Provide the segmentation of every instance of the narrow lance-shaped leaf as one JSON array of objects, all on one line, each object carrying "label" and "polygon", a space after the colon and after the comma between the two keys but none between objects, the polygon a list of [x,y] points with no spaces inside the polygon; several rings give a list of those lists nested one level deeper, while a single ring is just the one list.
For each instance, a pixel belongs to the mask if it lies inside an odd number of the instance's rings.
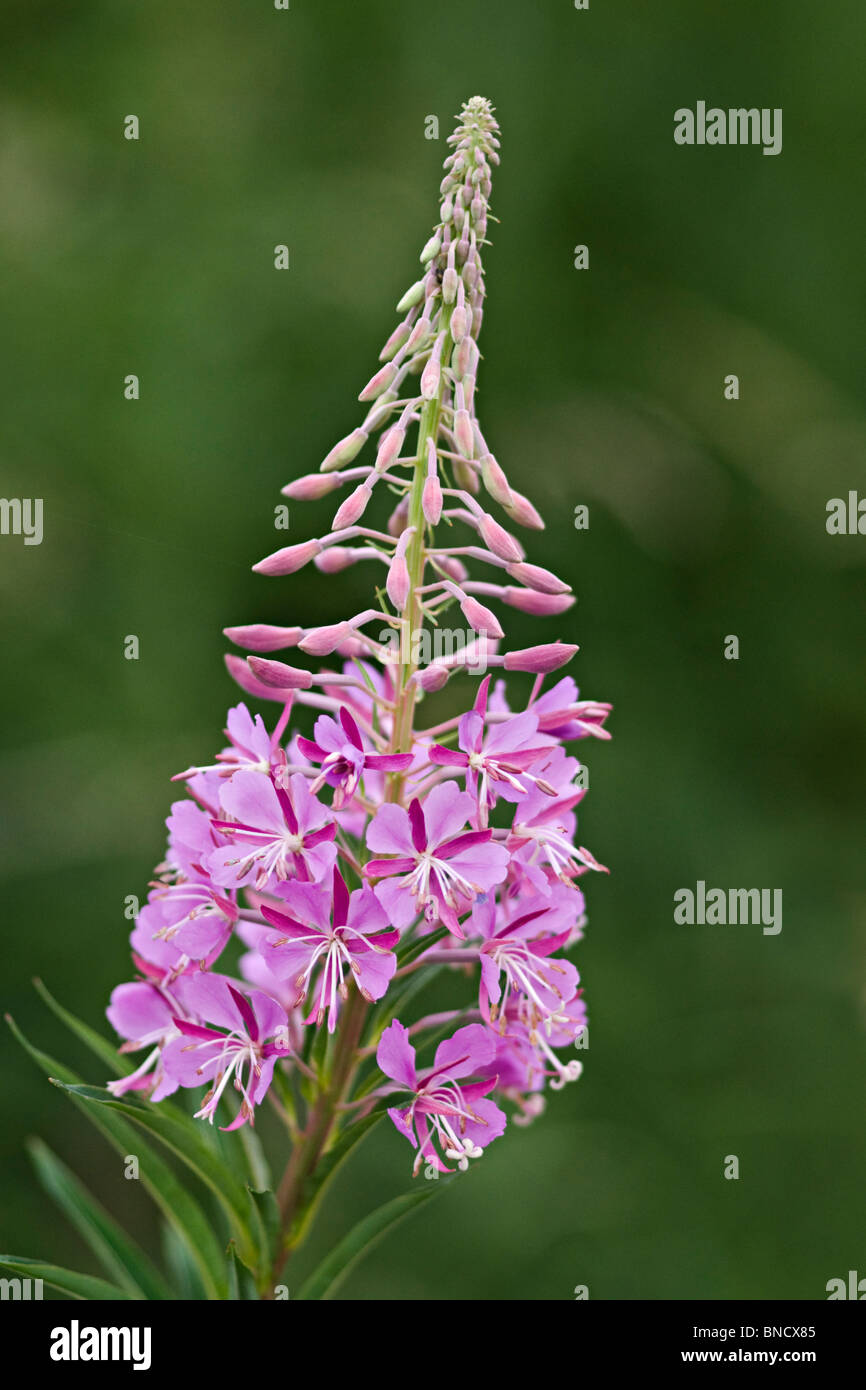
[{"label": "narrow lance-shaped leaf", "polygon": [[32,1139],[28,1145],[35,1168],[42,1184],[99,1259],[108,1273],[131,1297],[152,1300],[171,1300],[174,1296],[171,1289],[145,1253],[91,1194],[80,1181],[40,1139]]}]

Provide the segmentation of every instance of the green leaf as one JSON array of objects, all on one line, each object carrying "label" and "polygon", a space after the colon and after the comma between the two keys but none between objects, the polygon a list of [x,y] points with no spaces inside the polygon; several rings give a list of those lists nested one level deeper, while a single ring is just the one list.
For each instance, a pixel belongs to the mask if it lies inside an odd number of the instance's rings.
[{"label": "green leaf", "polygon": [[0,1268],[17,1277],[42,1280],[47,1284],[76,1299],[91,1301],[126,1301],[132,1297],[128,1292],[101,1279],[40,1261],[14,1255],[0,1255]]},{"label": "green leaf", "polygon": [[359,1222],[322,1262],[302,1286],[297,1296],[299,1300],[309,1301],[330,1300],[340,1284],[354,1266],[387,1232],[419,1206],[433,1197],[445,1185],[438,1182],[426,1188],[397,1197]]},{"label": "green leaf", "polygon": [[208,1297],[198,1268],[193,1258],[188,1244],[178,1232],[177,1227],[168,1220],[163,1220],[161,1224],[161,1246],[164,1263],[176,1290],[175,1299],[183,1301],[206,1301]]},{"label": "green leaf", "polygon": [[40,1139],[33,1139],[28,1143],[29,1152],[43,1187],[56,1202],[105,1267],[107,1272],[132,1297],[153,1301],[174,1300],[173,1292],[144,1252],[123,1230],[114,1219],[88,1191],[80,1181]]},{"label": "green leaf", "polygon": [[430,948],[450,934],[446,926],[441,926],[433,931],[409,943],[397,953],[398,968],[401,968],[415,960]]},{"label": "green leaf", "polygon": [[228,1282],[228,1299],[232,1301],[258,1301],[259,1297],[254,1278],[250,1270],[240,1258],[233,1240],[228,1245],[227,1256]]},{"label": "green leaf", "polygon": [[248,1187],[247,1192],[261,1240],[261,1247],[267,1250],[269,1258],[269,1266],[272,1266],[277,1253],[281,1221],[279,1206],[275,1194],[270,1189],[258,1190]]},{"label": "green leaf", "polygon": [[239,1240],[239,1247],[244,1258],[255,1259],[255,1249],[248,1223],[249,1205],[244,1186],[199,1134],[196,1122],[164,1100],[157,1105],[143,1103],[132,1098],[116,1099],[107,1090],[85,1085],[71,1085],[58,1080],[54,1083],[85,1103],[100,1105],[118,1113],[154,1135],[184,1162],[210,1189],[222,1205]]},{"label": "green leaf", "polygon": [[42,981],[37,978],[33,982],[35,988],[40,997],[57,1017],[67,1026],[110,1071],[113,1076],[126,1076],[132,1068],[125,1062],[114,1045],[66,1009],[55,999]]},{"label": "green leaf", "polygon": [[[208,1299],[224,1299],[226,1291],[223,1250],[214,1234],[211,1221],[205,1214],[199,1203],[183,1186],[155,1150],[145,1143],[136,1128],[107,1108],[88,1105],[67,1091],[76,1105],[122,1156],[134,1154],[138,1157],[142,1183],[188,1248],[198,1268]],[[47,1076],[63,1079],[71,1085],[81,1081],[72,1070],[31,1044],[8,1014],[9,1027],[20,1044]]]}]

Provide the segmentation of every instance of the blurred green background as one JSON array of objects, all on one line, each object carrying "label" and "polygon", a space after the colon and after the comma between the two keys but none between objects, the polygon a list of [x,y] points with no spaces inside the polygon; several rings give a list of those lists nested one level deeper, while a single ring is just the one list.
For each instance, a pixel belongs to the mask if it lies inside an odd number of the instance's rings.
[{"label": "blurred green background", "polygon": [[[5,0],[0,138],[3,336],[2,495],[45,499],[42,546],[0,537],[4,666],[1,727],[3,1002],[30,1035],[101,1080],[32,993],[36,973],[76,1012],[99,1025],[110,988],[129,974],[123,898],[143,893],[162,848],[172,772],[212,757],[235,689],[222,668],[222,626],[256,620],[312,623],[340,617],[365,576],[263,580],[249,566],[286,539],[272,529],[281,484],[309,470],[362,415],[357,402],[433,222],[451,114],[476,91],[493,99],[502,127],[479,400],[481,423],[499,462],[548,519],[529,555],[572,579],[580,602],[549,634],[581,643],[574,669],[584,696],[614,701],[613,744],[584,746],[592,778],[580,836],[614,872],[589,883],[590,930],[578,954],[592,1019],[584,1079],[551,1099],[541,1121],[493,1146],[475,1172],[372,1253],[343,1289],[356,1299],[569,1299],[580,1283],[596,1298],[824,1298],[827,1279],[865,1266],[862,1091],[866,1010],[866,886],[864,882],[864,537],[827,536],[826,500],[866,488],[863,376],[863,15],[859,3],[593,3],[581,13],[567,0],[293,2],[284,13],[265,0],[225,3]],[[39,1191],[23,1148],[38,1132],[147,1243],[155,1238],[151,1207],[93,1131],[4,1035],[1,1247],[93,1269],[89,1255]],[[310,1259],[372,1205],[409,1188],[409,1149],[396,1133],[376,1130],[333,1195]],[[784,149],[676,147],[672,112],[697,103],[784,108]],[[672,894],[696,883],[783,889],[784,928],[675,926]],[[333,507],[293,504],[291,540],[318,533]],[[539,624],[513,616],[514,645],[533,640]],[[275,244],[290,246],[291,270],[273,269]],[[725,374],[740,376],[740,401],[723,399]],[[140,375],[141,400],[123,399],[126,374]],[[125,635],[139,635],[140,660],[123,659]],[[740,636],[740,660],[722,658],[727,634]],[[740,1180],[722,1178],[727,1154],[740,1156]],[[589,245],[590,270],[573,269],[576,244]],[[128,113],[140,118],[139,142],[122,138]],[[441,140],[423,138],[427,115],[440,117]],[[579,503],[591,509],[588,532],[571,524]]]}]

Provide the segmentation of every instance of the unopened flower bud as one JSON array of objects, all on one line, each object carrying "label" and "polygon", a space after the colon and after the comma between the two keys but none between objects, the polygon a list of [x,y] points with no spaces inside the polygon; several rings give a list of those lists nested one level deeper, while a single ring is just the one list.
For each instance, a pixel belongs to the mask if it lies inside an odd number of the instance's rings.
[{"label": "unopened flower bud", "polygon": [[513,495],[504,472],[494,457],[489,452],[482,455],[480,460],[481,466],[481,476],[486,490],[491,497],[501,505],[506,508],[510,505]]},{"label": "unopened flower bud", "polygon": [[393,559],[389,568],[386,584],[386,591],[393,606],[399,613],[405,608],[409,595],[411,584],[405,553],[415,529],[413,526],[402,531]]},{"label": "unopened flower bud", "polygon": [[571,593],[555,594],[530,589],[507,586],[502,593],[502,598],[505,603],[524,612],[537,616],[551,616],[564,612],[577,601]]},{"label": "unopened flower bud", "polygon": [[432,439],[428,438],[427,443],[427,474],[422,492],[422,510],[426,521],[433,526],[438,525],[441,515],[443,504],[443,498],[438,473],[438,464],[435,446]]},{"label": "unopened flower bud", "polygon": [[434,233],[428,240],[420,254],[419,259],[423,265],[437,257],[442,249],[442,243],[440,233]]},{"label": "unopened flower bud", "polygon": [[265,624],[252,624],[235,627],[230,627],[223,630],[225,635],[237,645],[254,652],[269,652],[297,646],[304,630],[299,627],[282,627]]},{"label": "unopened flower bud", "polygon": [[284,486],[281,490],[283,495],[293,500],[305,501],[318,499],[337,489],[342,482],[337,474],[327,474],[317,473],[303,476]]},{"label": "unopened flower bud", "polygon": [[538,674],[545,674],[560,668],[571,660],[578,650],[576,645],[556,642],[548,644],[544,644],[505,654],[504,665],[506,670],[520,671]]},{"label": "unopened flower bud", "polygon": [[551,594],[560,594],[569,592],[571,587],[550,571],[534,564],[523,561],[506,566],[506,571],[510,577],[532,589]]},{"label": "unopened flower bud", "polygon": [[425,280],[421,279],[414,284],[405,292],[395,308],[398,313],[403,313],[412,308],[417,304],[421,302],[424,297],[425,291]]},{"label": "unopened flower bud", "polygon": [[400,323],[387,340],[379,355],[379,360],[383,362],[389,362],[409,338],[412,329],[409,322],[404,320]]},{"label": "unopened flower bud", "polygon": [[440,333],[437,338],[421,377],[420,388],[422,398],[427,401],[432,400],[438,393],[441,377],[441,356],[444,343],[444,334]]},{"label": "unopened flower bud", "polygon": [[426,693],[432,693],[442,689],[450,677],[450,671],[440,663],[435,662],[414,673],[413,680]]},{"label": "unopened flower bud", "polygon": [[320,472],[327,473],[353,461],[362,448],[368,437],[367,432],[361,428],[357,428],[333,447],[320,465]]},{"label": "unopened flower bud", "polygon": [[376,400],[381,394],[389,389],[392,384],[397,373],[397,367],[393,362],[389,362],[374,375],[359,394],[358,399],[361,403]]},{"label": "unopened flower bud", "polygon": [[278,550],[253,566],[255,572],[271,576],[279,576],[293,573],[300,569],[322,551],[322,544],[317,538]]},{"label": "unopened flower bud", "polygon": [[352,635],[352,629],[347,620],[339,623],[312,629],[308,631],[303,640],[298,643],[299,649],[312,656],[322,656],[330,654],[344,641]]},{"label": "unopened flower bud", "polygon": [[541,530],[545,529],[544,521],[532,503],[521,494],[512,489],[512,501],[504,506],[510,518],[518,524],[528,528]]},{"label": "unopened flower bud", "polygon": [[360,552],[355,549],[336,545],[323,550],[321,554],[314,559],[315,566],[321,573],[328,574],[338,573],[356,562]]},{"label": "unopened flower bud", "polygon": [[385,432],[379,443],[375,465],[376,472],[381,473],[393,464],[399,456],[405,437],[406,431],[403,425],[398,423]]},{"label": "unopened flower bud", "polygon": [[349,497],[345,499],[338,509],[332,521],[332,531],[337,531],[356,524],[363,514],[370,499],[372,488],[371,484],[365,481],[357,487]]},{"label": "unopened flower bud", "polygon": [[312,673],[301,668],[296,668],[279,661],[270,660],[262,657],[251,656],[247,659],[247,663],[254,676],[265,686],[282,690],[301,689],[309,689],[313,683]]},{"label": "unopened flower bud", "polygon": [[518,542],[487,513],[482,513],[478,520],[478,529],[489,550],[502,559],[514,563],[520,562],[523,558],[523,552]]}]

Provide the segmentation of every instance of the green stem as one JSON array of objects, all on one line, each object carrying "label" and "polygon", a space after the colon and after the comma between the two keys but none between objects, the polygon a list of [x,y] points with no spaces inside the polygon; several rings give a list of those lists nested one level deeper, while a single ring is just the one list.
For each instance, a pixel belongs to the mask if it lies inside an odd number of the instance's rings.
[{"label": "green stem", "polygon": [[[445,372],[454,345],[447,326],[442,352],[442,374],[437,395],[425,404],[420,417],[414,475],[409,504],[408,525],[416,528],[407,550],[406,559],[410,582],[410,588],[403,616],[401,673],[391,750],[398,752],[411,752],[416,686],[410,683],[418,665],[413,659],[416,637],[423,627],[423,615],[419,590],[423,583],[426,560],[425,532],[426,526],[422,505],[423,492],[427,468],[427,440],[437,441],[446,381]],[[402,786],[402,779],[398,773],[391,784],[392,800],[398,800]]]}]

